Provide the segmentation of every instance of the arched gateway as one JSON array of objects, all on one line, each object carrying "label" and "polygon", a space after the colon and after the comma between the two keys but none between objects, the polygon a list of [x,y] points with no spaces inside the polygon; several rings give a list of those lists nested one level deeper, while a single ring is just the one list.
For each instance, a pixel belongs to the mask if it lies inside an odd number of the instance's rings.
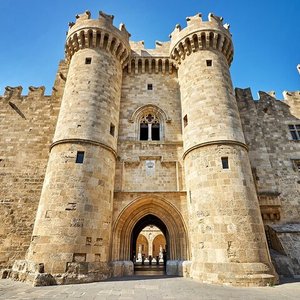
[{"label": "arched gateway", "polygon": [[164,199],[154,196],[149,196],[149,197],[137,199],[124,208],[115,222],[113,228],[113,236],[112,259],[114,261],[121,261],[132,260],[134,243],[135,243],[138,233],[146,226],[152,224],[158,227],[165,235],[167,242],[168,259],[173,260],[185,260],[189,259],[188,238],[186,227],[180,212],[171,203]]}]

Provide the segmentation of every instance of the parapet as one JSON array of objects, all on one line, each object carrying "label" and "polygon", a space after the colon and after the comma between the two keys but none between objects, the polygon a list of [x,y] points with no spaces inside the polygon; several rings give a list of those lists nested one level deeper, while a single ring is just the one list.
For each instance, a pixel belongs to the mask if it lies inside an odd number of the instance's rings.
[{"label": "parapet", "polygon": [[83,48],[100,48],[110,52],[120,60],[122,64],[128,59],[130,52],[129,39],[130,35],[126,29],[125,25],[121,23],[118,29],[113,24],[114,16],[106,14],[100,10],[98,19],[92,19],[89,10],[84,13],[76,16],[76,22],[69,23],[69,29],[67,34],[66,49],[65,51],[67,60],[70,61],[73,54]]},{"label": "parapet", "polygon": [[171,58],[176,60],[178,64],[188,55],[199,50],[208,49],[213,49],[218,50],[223,53],[227,60],[229,65],[230,65],[233,59],[233,45],[231,39],[231,35],[229,31],[229,24],[223,24],[223,18],[213,15],[211,12],[208,17],[208,21],[203,21],[200,12],[194,16],[186,17],[187,25],[183,30],[178,23],[170,36],[171,40],[170,51]]},{"label": "parapet", "polygon": [[7,86],[6,85],[4,94],[2,98],[4,100],[9,101],[12,99],[16,99],[21,101],[26,98],[44,97],[45,89],[45,87],[44,86],[36,87],[30,86],[29,88],[28,95],[22,95],[23,88],[22,86],[10,87],[12,86]]},{"label": "parapet", "polygon": [[294,92],[286,91],[283,92],[283,100],[278,100],[274,91],[265,92],[265,91],[258,91],[259,99],[254,100],[250,88],[243,89],[239,88],[235,88],[235,93],[236,99],[240,108],[248,109],[251,107],[255,106],[258,111],[262,111],[269,114],[275,114],[275,111],[285,111],[285,112],[289,111],[294,117],[300,118],[300,91],[292,91]]},{"label": "parapet", "polygon": [[165,42],[159,41],[155,41],[155,48],[153,49],[146,49],[144,45],[144,41],[140,41],[134,42],[135,41],[130,41],[131,51],[132,49],[132,55],[135,55],[145,57],[150,57],[148,56],[157,57],[163,57],[168,58],[169,56],[170,41]]}]

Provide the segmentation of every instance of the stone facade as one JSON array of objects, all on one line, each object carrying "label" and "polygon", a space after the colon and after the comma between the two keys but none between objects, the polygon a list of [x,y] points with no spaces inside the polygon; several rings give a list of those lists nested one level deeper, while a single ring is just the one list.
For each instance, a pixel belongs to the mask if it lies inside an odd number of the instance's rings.
[{"label": "stone facade", "polygon": [[4,96],[0,98],[0,168],[1,172],[0,209],[3,220],[0,230],[0,265],[4,277],[30,281],[37,285],[98,281],[113,276],[124,276],[133,274],[133,259],[139,234],[147,225],[154,225],[164,234],[167,246],[167,274],[187,276],[209,283],[255,286],[275,284],[277,276],[274,267],[279,275],[299,276],[299,227],[300,211],[299,180],[300,160],[300,92],[285,92],[283,101],[276,100],[274,93],[261,92],[259,101],[253,100],[250,89],[233,89],[229,68],[233,58],[233,46],[228,24],[223,24],[222,19],[210,14],[208,21],[203,21],[201,15],[188,17],[186,29],[176,25],[169,42],[156,42],[156,49],[145,49],[142,42],[129,42],[130,35],[122,23],[118,29],[113,26],[113,17],[100,12],[98,20],[91,19],[90,12],[77,16],[76,23],[70,23],[66,44],[66,58],[60,64],[51,96],[44,96],[44,87],[32,88],[27,96],[21,95],[22,87],[7,87]]}]

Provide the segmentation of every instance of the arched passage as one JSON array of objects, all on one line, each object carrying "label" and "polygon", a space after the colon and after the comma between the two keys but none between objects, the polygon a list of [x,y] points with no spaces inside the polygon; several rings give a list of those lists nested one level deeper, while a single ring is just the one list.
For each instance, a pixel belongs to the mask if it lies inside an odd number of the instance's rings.
[{"label": "arched passage", "polygon": [[134,233],[134,228],[140,228],[140,225],[148,219],[144,217],[151,215],[156,219],[156,223],[161,230],[167,232],[168,254],[168,258],[172,260],[185,260],[189,259],[188,238],[186,227],[182,216],[175,206],[165,199],[151,195],[137,199],[124,208],[114,223],[113,228],[113,237],[112,260],[129,260],[132,258],[131,252]]},{"label": "arched passage", "polygon": [[[130,248],[131,246],[130,255],[130,259],[133,260],[133,256],[136,255],[135,251],[136,247],[136,243],[138,236],[143,229],[148,225],[154,225],[160,229],[163,233],[166,238],[167,244],[168,246],[169,241],[169,234],[166,225],[157,217],[151,214],[149,214],[140,219],[134,227],[131,236],[131,243]],[[166,252],[167,250],[167,257],[169,257],[169,251],[167,246]]]}]

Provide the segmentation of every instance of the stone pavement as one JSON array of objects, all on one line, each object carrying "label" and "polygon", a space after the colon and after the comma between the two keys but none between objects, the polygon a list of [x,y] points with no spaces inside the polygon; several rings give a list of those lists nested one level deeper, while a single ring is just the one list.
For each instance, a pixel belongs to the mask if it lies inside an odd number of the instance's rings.
[{"label": "stone pavement", "polygon": [[300,299],[300,281],[296,282],[288,282],[274,287],[254,288],[241,288],[222,286],[203,284],[193,280],[179,277],[158,277],[137,276],[87,284],[39,287],[33,287],[29,284],[12,281],[8,279],[0,280],[0,299],[23,299],[80,299],[99,299],[103,300],[110,299],[153,299],[157,300],[162,299],[187,299],[191,300],[198,299],[224,299],[255,300],[266,299],[271,300]]}]

